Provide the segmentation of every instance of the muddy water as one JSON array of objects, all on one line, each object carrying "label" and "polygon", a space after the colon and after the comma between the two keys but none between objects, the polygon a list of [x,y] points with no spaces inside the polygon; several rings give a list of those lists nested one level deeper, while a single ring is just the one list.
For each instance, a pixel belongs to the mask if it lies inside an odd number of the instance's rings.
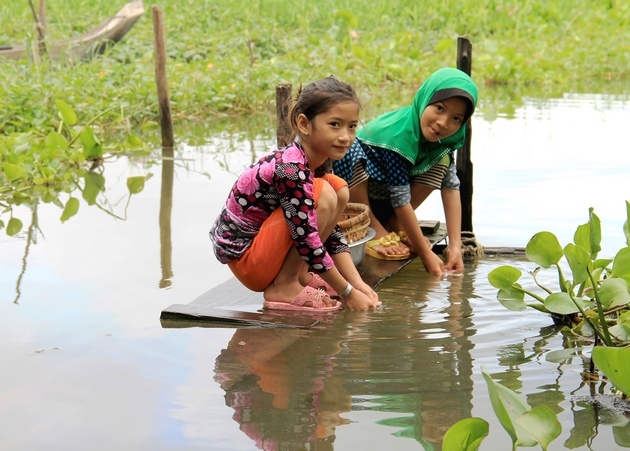
[{"label": "muddy water", "polygon": [[[178,149],[173,162],[119,160],[106,165],[107,190],[99,208],[82,204],[79,214],[62,225],[58,207],[41,203],[36,212],[37,226],[15,238],[0,234],[0,404],[2,449],[201,449],[224,450],[275,449],[439,449],[444,431],[458,419],[476,415],[490,422],[490,434],[480,449],[511,449],[510,440],[491,410],[481,367],[535,405],[544,403],[558,414],[564,430],[549,449],[618,449],[630,447],[628,420],[613,409],[595,409],[590,401],[590,387],[582,385],[583,360],[555,364],[545,359],[549,352],[562,348],[562,338],[546,316],[533,311],[526,315],[507,311],[499,305],[485,275],[496,266],[506,263],[533,270],[527,261],[487,257],[467,266],[465,274],[436,279],[414,264],[379,289],[385,308],[374,313],[341,313],[312,331],[205,328],[167,329],[159,323],[160,310],[174,303],[186,303],[230,277],[229,271],[214,259],[206,233],[238,171],[274,144],[270,137],[214,136],[203,145]],[[602,219],[604,255],[611,256],[624,242],[625,199],[630,199],[627,177],[630,158],[624,133],[630,118],[630,102],[599,96],[568,96],[562,99],[528,102],[511,117],[473,120],[474,222],[477,240],[484,246],[522,246],[539,230],[554,231],[565,245],[578,225],[586,221],[590,206]],[[125,210],[127,176],[155,174]],[[420,218],[443,219],[438,197],[419,209]],[[22,209],[21,217],[27,226],[32,212]]]}]

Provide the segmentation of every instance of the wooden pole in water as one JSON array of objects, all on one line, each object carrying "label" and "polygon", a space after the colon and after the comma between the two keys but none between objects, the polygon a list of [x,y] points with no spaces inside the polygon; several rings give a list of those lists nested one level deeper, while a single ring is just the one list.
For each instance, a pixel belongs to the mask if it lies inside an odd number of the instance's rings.
[{"label": "wooden pole in water", "polygon": [[166,71],[166,58],[164,29],[163,10],[159,7],[153,4],[152,8],[154,35],[155,61],[155,71],[158,101],[159,105],[159,114],[163,149],[173,149],[174,145],[174,138],[172,122],[170,102]]},{"label": "wooden pole in water", "polygon": [[[470,119],[465,125],[466,129],[465,141],[463,147],[457,151],[456,163],[457,167],[457,174],[460,180],[460,191],[462,210],[461,226],[463,232],[473,232],[472,215],[473,173],[473,164],[471,158],[471,142],[472,130]],[[472,45],[469,39],[465,37],[458,37],[457,62],[457,68],[471,76],[472,60]]]},{"label": "wooden pole in water", "polygon": [[290,124],[289,115],[292,91],[292,84],[281,84],[276,86],[276,105],[277,127],[277,145],[279,149],[290,144],[292,140],[292,130]]}]

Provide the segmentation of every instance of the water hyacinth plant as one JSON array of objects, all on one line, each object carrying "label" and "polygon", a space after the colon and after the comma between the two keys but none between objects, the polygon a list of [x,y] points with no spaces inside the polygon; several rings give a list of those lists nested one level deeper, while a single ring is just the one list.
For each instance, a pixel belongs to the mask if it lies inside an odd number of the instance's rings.
[{"label": "water hyacinth plant", "polygon": [[[482,368],[482,373],[487,385],[488,391],[493,409],[500,423],[511,438],[514,451],[520,446],[529,447],[540,445],[543,450],[547,450],[550,443],[560,435],[562,427],[554,412],[548,406],[540,405],[533,408],[517,393],[493,380],[484,366]],[[481,418],[474,417],[461,420],[453,425],[444,436],[443,449],[451,451],[476,451],[489,432],[489,424]]]},{"label": "water hyacinth plant", "polygon": [[[102,143],[93,126],[98,117],[109,112],[109,110],[81,125],[74,110],[65,101],[57,100],[56,104],[59,114],[59,119],[55,128],[46,134],[33,131],[26,133],[16,133],[9,136],[0,135],[0,229],[4,228],[7,235],[14,236],[23,229],[23,221],[16,215],[16,207],[25,206],[34,212],[39,202],[52,203],[62,209],[61,220],[66,221],[78,212],[80,203],[79,198],[72,195],[76,191],[81,191],[81,196],[88,205],[97,205],[110,214],[115,214],[99,203],[98,199],[105,189],[105,178],[101,165],[104,159],[126,154],[147,154],[147,149],[141,139],[129,132],[121,143],[107,148]],[[127,181],[129,197],[142,191],[145,181],[151,177],[150,173],[145,176],[130,177]]]},{"label": "water hyacinth plant", "polygon": [[[595,347],[591,359],[624,395],[630,394],[630,373],[628,369],[630,337],[630,225],[630,203],[626,202],[626,220],[623,227],[626,244],[612,259],[599,259],[598,254],[601,250],[601,221],[590,208],[588,222],[579,226],[574,235],[574,243],[569,243],[563,248],[554,234],[546,231],[535,234],[526,246],[526,255],[529,260],[539,265],[531,274],[537,286],[542,290],[542,294],[524,288],[519,282],[523,272],[513,266],[507,265],[496,268],[488,274],[489,283],[498,290],[497,298],[502,305],[513,311],[524,311],[529,307],[552,315],[556,320],[566,324],[565,333],[578,337],[595,337]],[[536,278],[541,268],[548,269],[554,267],[558,272],[558,288],[554,290],[540,284]],[[568,265],[572,277],[566,276],[563,264]],[[531,298],[535,302],[525,302],[525,296]]]}]

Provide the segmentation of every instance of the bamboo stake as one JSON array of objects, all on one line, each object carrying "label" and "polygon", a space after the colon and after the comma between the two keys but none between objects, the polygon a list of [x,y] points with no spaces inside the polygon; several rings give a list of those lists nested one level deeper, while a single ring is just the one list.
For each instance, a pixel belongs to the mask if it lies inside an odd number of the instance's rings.
[{"label": "bamboo stake", "polygon": [[174,138],[169,94],[166,70],[166,58],[163,10],[159,7],[153,4],[152,8],[154,35],[155,59],[155,71],[157,92],[162,141],[162,147],[172,149],[174,146]]},{"label": "bamboo stake", "polygon": [[29,0],[30,7],[33,15],[38,36],[38,44],[39,54],[43,55],[47,53],[45,42],[45,4],[45,0],[40,0],[39,9],[39,15],[37,12],[34,5],[33,0]]},{"label": "bamboo stake", "polygon": [[[460,181],[460,192],[462,208],[462,214],[461,223],[462,231],[473,232],[472,215],[473,175],[473,164],[471,158],[471,138],[472,134],[471,119],[465,124],[466,130],[465,141],[463,147],[457,151],[456,163],[457,165],[457,174]],[[471,76],[472,58],[472,45],[469,39],[465,37],[458,37],[457,64],[457,68]]]},{"label": "bamboo stake", "polygon": [[276,105],[277,127],[277,144],[278,148],[285,147],[291,143],[293,135],[289,120],[289,115],[292,91],[292,84],[281,84],[276,86]]}]

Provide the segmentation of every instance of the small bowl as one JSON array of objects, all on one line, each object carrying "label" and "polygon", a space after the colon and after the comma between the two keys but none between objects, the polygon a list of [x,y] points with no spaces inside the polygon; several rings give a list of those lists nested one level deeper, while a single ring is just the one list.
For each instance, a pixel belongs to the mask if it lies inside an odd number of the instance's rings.
[{"label": "small bowl", "polygon": [[376,234],[375,230],[368,226],[368,231],[365,237],[350,244],[349,244],[351,255],[352,260],[355,266],[359,266],[365,256],[365,245],[369,240],[373,239]]}]

